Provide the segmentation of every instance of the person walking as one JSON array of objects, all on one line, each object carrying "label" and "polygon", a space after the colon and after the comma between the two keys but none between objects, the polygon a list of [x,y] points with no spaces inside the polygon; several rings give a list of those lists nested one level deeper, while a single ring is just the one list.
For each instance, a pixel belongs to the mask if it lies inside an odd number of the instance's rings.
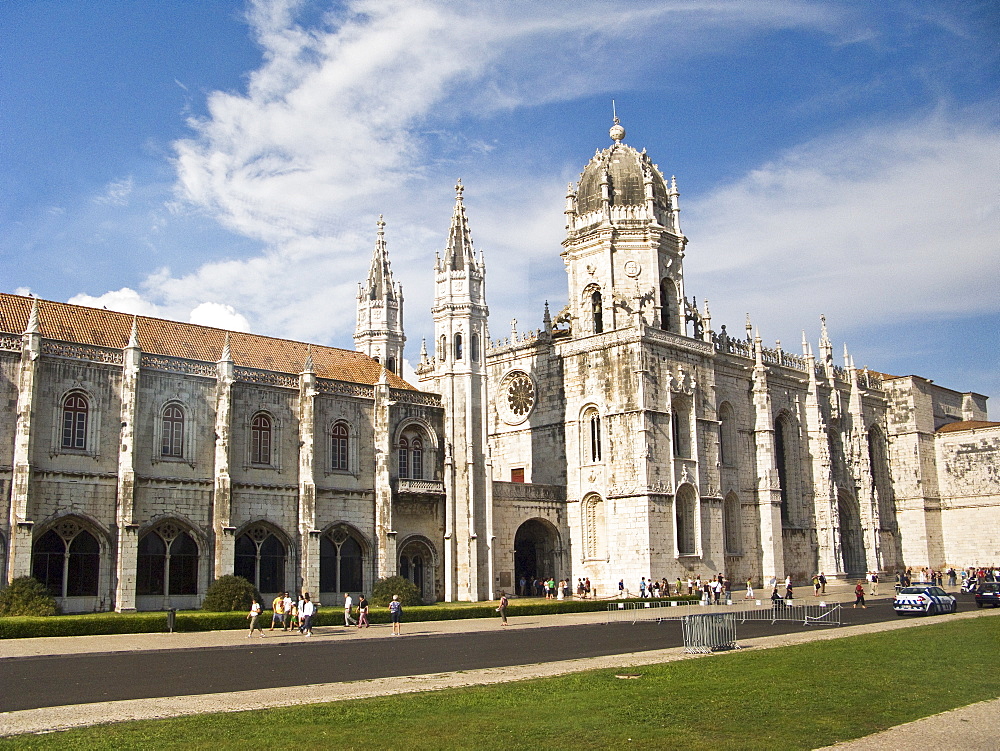
[{"label": "person walking", "polygon": [[255,629],[260,631],[260,636],[264,638],[265,634],[262,625],[258,623],[262,610],[261,605],[253,598],[247,618],[250,622],[249,631],[247,635],[248,639],[252,637]]},{"label": "person walking", "polygon": [[307,591],[303,596],[299,610],[300,632],[308,637],[312,637],[312,620],[315,613],[315,606],[310,599],[310,595]]},{"label": "person walking", "polygon": [[283,611],[284,615],[283,624],[283,631],[289,631],[292,626],[291,622],[293,615],[294,602],[288,592],[285,592],[283,598]]},{"label": "person walking", "polygon": [[500,591],[500,596],[499,603],[497,611],[500,615],[501,621],[501,626],[506,627],[508,624],[506,612],[508,604],[508,599],[504,591]]},{"label": "person walking", "polygon": [[369,607],[368,602],[364,594],[360,594],[358,604],[358,615],[357,628],[359,629],[363,627],[366,628],[369,626],[368,619],[368,613]]},{"label": "person walking", "polygon": [[357,622],[352,618],[351,613],[353,606],[353,599],[349,593],[344,593],[344,624],[346,628],[356,624]]},{"label": "person walking", "polygon": [[402,611],[402,606],[398,594],[394,594],[392,600],[389,604],[389,609],[390,619],[392,623],[392,636],[399,636],[400,634]]},{"label": "person walking", "polygon": [[870,581],[871,585],[870,595],[874,597],[878,595],[878,588],[879,578],[877,572],[873,571],[871,577]]},{"label": "person walking", "polygon": [[859,580],[855,588],[856,603],[852,606],[855,608],[860,605],[862,608],[866,608],[865,601],[865,589],[862,581]]},{"label": "person walking", "polygon": [[821,587],[821,594],[825,594],[825,587],[826,589],[827,580],[824,573],[822,571],[819,576],[819,580]]},{"label": "person walking", "polygon": [[752,584],[752,580],[749,576],[746,581],[746,594],[744,599],[754,599],[754,590]]}]

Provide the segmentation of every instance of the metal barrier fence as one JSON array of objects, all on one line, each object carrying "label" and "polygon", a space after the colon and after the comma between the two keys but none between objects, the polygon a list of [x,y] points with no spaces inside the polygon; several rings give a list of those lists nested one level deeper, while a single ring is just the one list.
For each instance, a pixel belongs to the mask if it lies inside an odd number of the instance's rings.
[{"label": "metal barrier fence", "polygon": [[641,600],[643,601],[612,602],[608,604],[607,623],[626,622],[680,620],[692,612],[693,608],[708,614],[729,613],[739,621],[800,622],[804,625],[842,625],[841,604],[813,604],[795,605],[783,600],[773,604],[766,600],[735,601],[722,605],[707,605],[703,602],[691,601]]},{"label": "metal barrier fence", "polygon": [[684,647],[685,653],[709,653],[722,650],[739,649],[736,639],[736,613],[710,613],[686,615],[681,618],[683,631]]}]

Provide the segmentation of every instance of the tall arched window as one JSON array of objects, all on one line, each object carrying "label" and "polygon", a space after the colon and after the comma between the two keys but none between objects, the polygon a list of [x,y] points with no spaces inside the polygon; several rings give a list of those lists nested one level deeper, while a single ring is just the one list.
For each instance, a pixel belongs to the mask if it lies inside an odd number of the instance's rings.
[{"label": "tall arched window", "polygon": [[36,540],[33,546],[32,572],[34,577],[45,585],[55,597],[97,596],[100,576],[100,546],[96,538],[73,521],[67,520],[59,524]]},{"label": "tall arched window", "polygon": [[595,412],[590,415],[589,421],[590,435],[590,451],[591,461],[598,462],[601,460],[602,450],[601,425],[601,420],[600,415]]},{"label": "tall arched window", "polygon": [[409,460],[409,440],[405,437],[401,437],[398,444],[398,476],[403,479],[407,479],[410,477]]},{"label": "tall arched window", "polygon": [[471,350],[470,353],[472,362],[480,362],[480,339],[478,333],[474,333],[471,335],[470,346]]},{"label": "tall arched window", "polygon": [[251,528],[236,540],[234,573],[247,579],[262,593],[276,593],[284,591],[284,574],[286,554],[286,547],[266,525],[258,524]]},{"label": "tall arched window", "polygon": [[664,330],[670,330],[671,324],[671,317],[672,297],[669,292],[673,286],[669,279],[662,279],[660,286],[660,299],[661,307],[660,311],[661,319],[661,328]]},{"label": "tall arched window", "polygon": [[599,290],[595,290],[591,295],[591,302],[593,326],[593,333],[598,334],[604,332],[602,295]]},{"label": "tall arched window", "polygon": [[253,464],[270,465],[272,460],[272,419],[264,413],[257,413],[251,420],[250,462]]},{"label": "tall arched window", "polygon": [[179,458],[183,457],[184,441],[184,412],[178,404],[166,405],[162,415],[161,456],[166,457]]},{"label": "tall arched window", "polygon": [[868,451],[874,491],[876,498],[880,528],[884,530],[894,530],[897,524],[896,517],[896,507],[888,460],[887,443],[884,433],[878,426],[872,426],[868,432]]},{"label": "tall arched window", "polygon": [[337,526],[320,539],[320,588],[322,592],[360,592],[363,587],[363,547],[353,533],[346,526]]},{"label": "tall arched window", "polygon": [[677,492],[675,499],[675,518],[678,555],[697,555],[696,523],[697,501],[694,489],[689,485],[683,485]]},{"label": "tall arched window", "polygon": [[423,479],[423,444],[420,438],[413,438],[410,445],[411,451],[411,457],[410,470],[412,479]]},{"label": "tall arched window", "polygon": [[388,357],[386,363],[386,369],[394,374],[398,374],[397,370],[396,361],[395,357]]},{"label": "tall arched window", "polygon": [[461,361],[463,358],[463,338],[461,333],[457,333],[454,337],[454,359],[457,361]]},{"label": "tall arched window", "polygon": [[192,537],[174,524],[169,522],[160,525],[154,530],[148,532],[139,540],[137,564],[137,595],[197,595],[198,548]]},{"label": "tall arched window", "polygon": [[332,434],[331,461],[331,468],[336,471],[347,471],[349,468],[349,434],[347,426],[343,423],[338,423],[333,427]]},{"label": "tall arched window", "polygon": [[83,393],[75,392],[67,395],[63,402],[62,419],[62,448],[66,449],[83,450],[87,448],[87,432],[89,417],[89,403],[87,398]]},{"label": "tall arched window", "polygon": [[729,402],[723,402],[718,411],[719,421],[720,438],[719,445],[719,461],[722,466],[736,466],[737,462],[736,437],[736,429],[734,413],[732,407]]},{"label": "tall arched window", "polygon": [[447,357],[447,341],[446,336],[442,334],[439,338],[438,343],[438,359],[441,361],[445,361]]}]

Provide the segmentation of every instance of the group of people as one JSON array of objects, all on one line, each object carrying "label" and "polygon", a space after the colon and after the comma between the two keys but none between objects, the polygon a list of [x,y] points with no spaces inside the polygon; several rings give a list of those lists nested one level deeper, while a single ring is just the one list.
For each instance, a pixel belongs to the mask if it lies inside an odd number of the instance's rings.
[{"label": "group of people", "polygon": [[[312,626],[313,618],[318,611],[319,603],[312,601],[310,593],[305,592],[295,601],[287,591],[276,596],[272,602],[272,622],[269,630],[273,632],[276,628],[285,632],[296,630],[308,637],[313,635]],[[364,594],[360,594],[356,605],[357,619],[352,616],[356,606],[350,593],[344,593],[344,627],[355,626],[359,629],[369,627],[369,604]],[[260,620],[263,610],[261,604],[254,598],[247,616],[250,626],[247,638],[251,638],[256,630],[261,637],[265,636],[263,624]],[[389,612],[393,636],[399,635],[402,615],[402,606],[398,595],[394,595],[389,605]]]},{"label": "group of people", "polygon": [[[560,600],[569,599],[573,596],[571,581],[567,579],[562,579],[557,582],[553,577],[546,579],[536,578],[532,579],[522,576],[519,580],[519,596],[534,596]],[[593,591],[589,578],[582,578],[577,581],[576,592],[577,596],[584,598],[590,597]]]}]

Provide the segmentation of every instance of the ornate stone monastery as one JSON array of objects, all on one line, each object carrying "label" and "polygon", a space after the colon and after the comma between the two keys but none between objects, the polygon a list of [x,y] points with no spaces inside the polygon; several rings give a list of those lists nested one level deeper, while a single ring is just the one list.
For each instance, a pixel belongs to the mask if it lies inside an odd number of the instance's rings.
[{"label": "ornate stone monastery", "polygon": [[405,343],[402,288],[392,277],[381,219],[368,279],[359,287],[356,352],[6,294],[0,295],[0,564],[6,580],[33,574],[50,588],[67,611],[196,607],[214,577],[236,572],[265,593],[306,590],[333,604],[342,592],[369,591],[376,578],[400,573],[421,587],[425,600],[482,600],[516,588],[521,577],[590,578],[599,595],[616,593],[618,581],[724,572],[731,580],[853,576],[867,571],[996,563],[1000,558],[1000,423],[987,422],[986,397],[945,389],[917,376],[895,377],[856,368],[847,351],[838,365],[824,320],[816,349],[805,340],[800,354],[765,347],[748,321],[744,336],[713,328],[709,311],[686,296],[683,265],[688,239],[680,229],[677,182],[666,178],[648,156],[624,143],[625,130],[615,120],[610,147],[596,153],[566,196],[566,237],[561,255],[568,274],[568,303],[553,316],[547,308],[538,330],[489,340],[485,256],[475,252],[459,183],[447,245],[435,262],[434,351],[421,350],[417,388],[401,379]]}]

